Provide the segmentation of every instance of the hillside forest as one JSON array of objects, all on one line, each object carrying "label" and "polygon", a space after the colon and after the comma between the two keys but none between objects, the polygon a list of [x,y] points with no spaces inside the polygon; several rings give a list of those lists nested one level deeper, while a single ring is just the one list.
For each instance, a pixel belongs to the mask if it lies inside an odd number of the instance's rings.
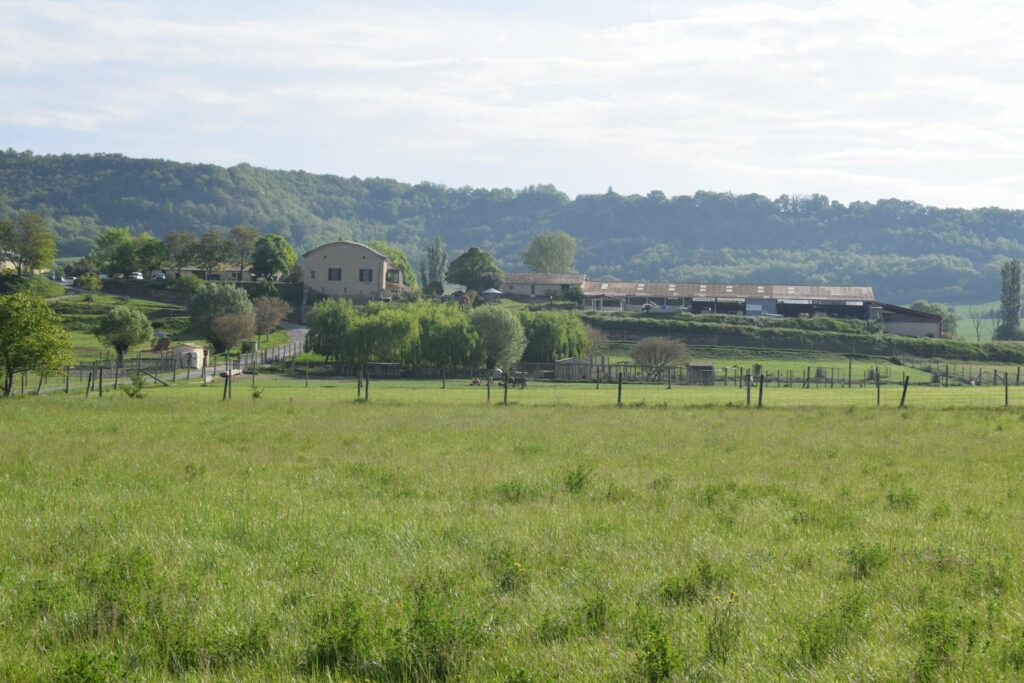
[{"label": "hillside forest", "polygon": [[880,299],[906,303],[916,299],[968,303],[991,300],[999,290],[1001,264],[1009,258],[1024,258],[1024,212],[997,208],[943,209],[895,199],[844,204],[820,195],[770,197],[707,192],[671,197],[657,190],[644,195],[620,195],[611,188],[605,193],[570,197],[549,184],[513,189],[452,188],[427,182],[411,184],[383,178],[361,178],[261,169],[243,163],[231,168],[111,155],[40,155],[11,149],[0,152],[0,216],[33,210],[49,218],[56,233],[59,257],[87,255],[101,229],[114,226],[161,237],[181,229],[197,233],[244,224],[285,237],[299,253],[336,239],[384,240],[404,250],[413,264],[421,261],[431,240],[440,237],[454,255],[475,244],[495,255],[504,270],[522,269],[522,256],[533,235],[553,229],[563,230],[578,241],[576,268],[594,278],[693,281],[871,285]]}]

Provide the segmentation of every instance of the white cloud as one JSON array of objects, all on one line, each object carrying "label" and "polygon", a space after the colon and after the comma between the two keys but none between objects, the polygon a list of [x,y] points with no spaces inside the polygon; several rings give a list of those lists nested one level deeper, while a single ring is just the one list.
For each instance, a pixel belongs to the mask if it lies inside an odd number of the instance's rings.
[{"label": "white cloud", "polygon": [[553,181],[570,191],[601,191],[610,183],[620,191],[719,189],[770,194],[822,192],[843,200],[898,196],[939,204],[1024,206],[1024,182],[1013,166],[1024,158],[1024,85],[1016,72],[1024,47],[1024,5],[1007,2],[837,0],[827,3],[662,3],[584,26],[562,12],[552,21],[540,9],[519,15],[439,8],[429,11],[330,3],[223,11],[196,5],[85,1],[0,3],[0,93],[0,133],[11,147],[35,128],[76,132],[76,149],[88,149],[90,139],[120,146],[114,151],[222,163],[246,161],[262,165],[463,184],[523,185]]}]

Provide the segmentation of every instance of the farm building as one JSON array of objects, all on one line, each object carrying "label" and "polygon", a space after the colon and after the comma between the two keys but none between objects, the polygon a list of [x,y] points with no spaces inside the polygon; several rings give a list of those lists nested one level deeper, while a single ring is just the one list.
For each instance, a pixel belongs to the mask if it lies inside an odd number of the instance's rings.
[{"label": "farm building", "polygon": [[855,286],[687,283],[677,282],[622,282],[591,280],[583,274],[506,273],[504,289],[507,297],[522,299],[566,295],[574,285],[582,288],[583,308],[598,311],[637,311],[654,310],[758,316],[823,316],[881,321],[886,332],[908,336],[941,336],[941,316],[878,302],[871,287]]},{"label": "farm building", "polygon": [[582,286],[586,280],[586,275],[577,273],[554,274],[546,273],[522,272],[518,273],[505,273],[504,278],[503,292],[506,297],[522,299],[536,298],[563,297],[567,296],[573,286]]},{"label": "farm building", "polygon": [[346,298],[358,303],[405,294],[411,290],[403,284],[402,271],[391,264],[386,255],[366,245],[351,241],[338,241],[319,246],[303,255],[303,278],[304,292],[311,292],[337,298]]}]

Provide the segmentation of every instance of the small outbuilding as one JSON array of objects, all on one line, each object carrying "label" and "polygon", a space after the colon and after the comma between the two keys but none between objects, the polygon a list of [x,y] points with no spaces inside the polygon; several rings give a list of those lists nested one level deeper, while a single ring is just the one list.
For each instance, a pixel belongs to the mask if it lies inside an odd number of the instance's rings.
[{"label": "small outbuilding", "polygon": [[705,385],[709,386],[714,384],[715,370],[713,363],[692,363],[687,365],[687,377],[689,385]]},{"label": "small outbuilding", "polygon": [[208,350],[203,346],[196,344],[185,343],[174,347],[172,351],[176,362],[179,367],[186,368],[201,369],[208,363]]}]

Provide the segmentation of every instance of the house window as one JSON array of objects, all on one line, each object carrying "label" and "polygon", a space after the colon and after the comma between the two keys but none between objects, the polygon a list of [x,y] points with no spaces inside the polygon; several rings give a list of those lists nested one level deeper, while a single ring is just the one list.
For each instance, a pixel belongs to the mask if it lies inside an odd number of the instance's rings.
[{"label": "house window", "polygon": [[359,282],[373,282],[373,273],[372,269],[360,269],[359,276]]},{"label": "house window", "polygon": [[309,271],[311,281],[312,280],[316,279],[316,271],[314,270]]},{"label": "house window", "polygon": [[342,274],[341,268],[328,268],[328,280],[333,281],[340,281],[342,278]]},{"label": "house window", "polygon": [[386,281],[389,283],[396,283],[396,284],[400,282],[400,270],[396,269],[388,269],[386,273]]},{"label": "house window", "polygon": [[531,295],[535,295],[536,291],[534,290],[536,289],[535,285],[531,285]]}]

